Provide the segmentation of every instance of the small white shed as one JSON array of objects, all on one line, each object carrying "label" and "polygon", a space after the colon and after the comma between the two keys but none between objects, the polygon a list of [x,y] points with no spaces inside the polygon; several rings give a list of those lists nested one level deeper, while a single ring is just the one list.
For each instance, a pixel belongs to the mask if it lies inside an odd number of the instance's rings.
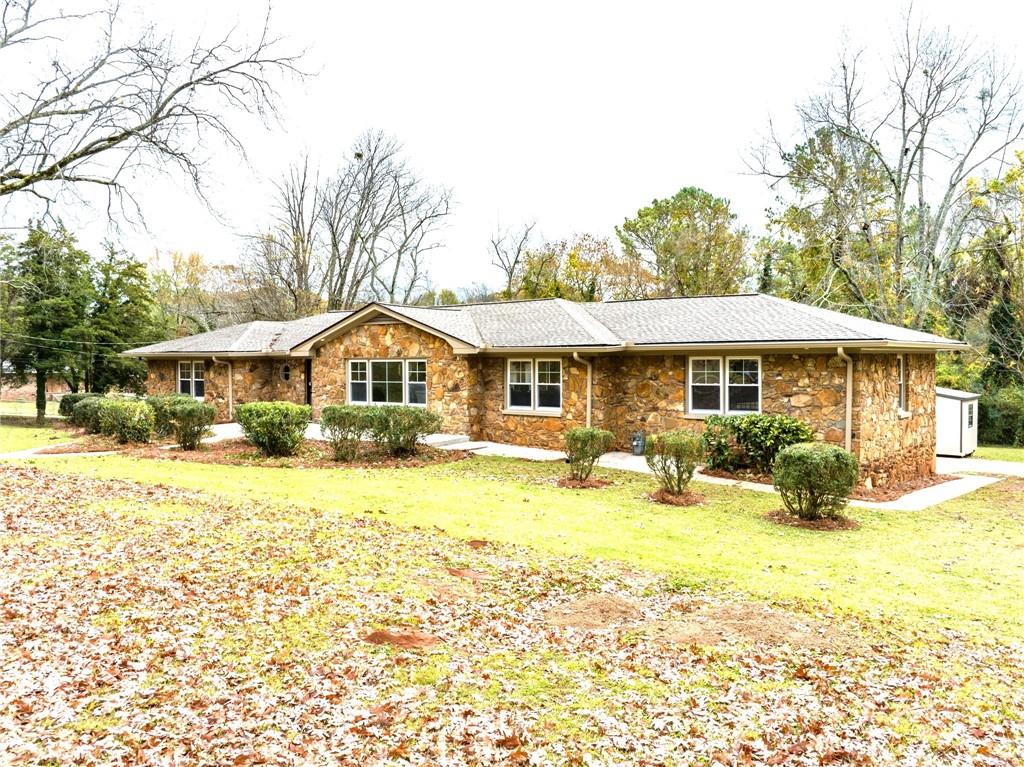
[{"label": "small white shed", "polygon": [[936,387],[936,454],[942,456],[964,457],[971,454],[977,449],[978,421],[978,394],[952,389]]}]

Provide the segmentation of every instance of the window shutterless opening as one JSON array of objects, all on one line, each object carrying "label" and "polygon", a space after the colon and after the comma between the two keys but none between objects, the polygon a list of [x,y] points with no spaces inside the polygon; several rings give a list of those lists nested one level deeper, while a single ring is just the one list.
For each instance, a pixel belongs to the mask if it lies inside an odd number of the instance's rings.
[{"label": "window shutterless opening", "polygon": [[562,363],[560,359],[508,359],[506,367],[506,408],[511,411],[517,411],[555,414],[561,412],[562,398]]},{"label": "window shutterless opening", "polygon": [[350,360],[348,364],[348,401],[352,404],[397,405],[427,406],[427,364],[425,360],[380,359],[382,360]]},{"label": "window shutterless opening", "polygon": [[725,414],[738,415],[761,412],[761,361],[759,357],[690,357],[688,365],[688,397],[687,412],[697,415]]},{"label": "window shutterless opening", "polygon": [[205,397],[205,365],[203,360],[195,361],[178,361],[178,393],[195,397],[201,400]]}]

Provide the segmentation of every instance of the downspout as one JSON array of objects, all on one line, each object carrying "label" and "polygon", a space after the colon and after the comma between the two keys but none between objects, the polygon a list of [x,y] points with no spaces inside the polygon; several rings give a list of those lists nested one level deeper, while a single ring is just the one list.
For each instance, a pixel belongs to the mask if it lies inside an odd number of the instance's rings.
[{"label": "downspout", "polygon": [[214,364],[223,364],[227,366],[228,387],[227,388],[228,412],[229,420],[233,420],[233,371],[232,362],[229,360],[218,360],[215,356],[211,358]]},{"label": "downspout", "polygon": [[587,384],[586,407],[586,426],[590,428],[592,420],[592,363],[580,357],[578,352],[573,352],[573,360],[586,366],[587,370]]},{"label": "downspout", "polygon": [[839,346],[837,349],[837,356],[846,362],[846,385],[845,408],[845,449],[852,452],[853,383],[853,361],[851,357],[846,354],[843,347]]}]

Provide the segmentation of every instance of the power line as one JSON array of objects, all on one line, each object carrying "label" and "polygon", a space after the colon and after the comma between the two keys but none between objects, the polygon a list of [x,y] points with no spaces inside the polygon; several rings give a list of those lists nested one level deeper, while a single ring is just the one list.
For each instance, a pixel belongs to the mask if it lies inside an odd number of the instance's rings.
[{"label": "power line", "polygon": [[22,339],[27,339],[39,341],[50,341],[56,343],[62,343],[86,345],[132,346],[153,344],[159,342],[154,340],[140,341],[125,341],[119,342],[97,341],[82,341],[70,339],[59,339],[47,337],[38,337],[15,333],[8,333],[7,336]]}]

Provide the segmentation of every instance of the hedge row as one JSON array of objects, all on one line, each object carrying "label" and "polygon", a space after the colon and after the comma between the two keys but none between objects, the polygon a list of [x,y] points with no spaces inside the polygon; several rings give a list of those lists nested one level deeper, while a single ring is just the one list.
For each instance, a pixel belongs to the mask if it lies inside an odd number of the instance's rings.
[{"label": "hedge row", "polygon": [[418,441],[427,435],[438,431],[441,426],[441,416],[424,408],[405,406],[370,406],[332,405],[324,408],[321,414],[320,427],[325,438],[331,443],[336,461],[349,461],[356,457],[360,443],[367,438],[380,450],[392,456],[401,457],[415,454]]}]

